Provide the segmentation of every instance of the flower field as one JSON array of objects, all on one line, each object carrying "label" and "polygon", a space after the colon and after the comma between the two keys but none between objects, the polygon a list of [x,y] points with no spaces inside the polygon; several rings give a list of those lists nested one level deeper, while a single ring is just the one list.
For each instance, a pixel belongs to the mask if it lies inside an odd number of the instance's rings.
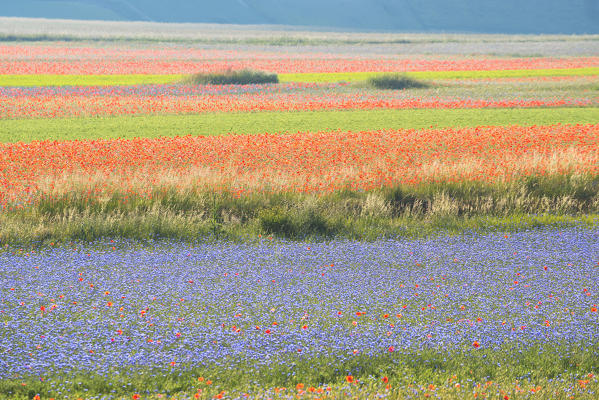
[{"label": "flower field", "polygon": [[[128,37],[113,40],[70,37],[71,42],[3,42],[0,46],[0,399],[346,399],[480,399],[596,399],[599,386],[599,57],[584,46],[539,56],[455,52],[455,46],[471,47],[457,39],[444,54],[399,52],[404,44],[299,40],[295,46],[266,42],[247,44],[221,36],[219,40],[166,42]],[[246,68],[278,74],[279,84],[196,85],[188,79],[188,74],[234,72]],[[395,78],[399,72],[413,85],[398,89],[373,85],[371,77]],[[540,37],[505,37],[508,42],[549,47]],[[424,46],[438,44],[442,36],[409,37]],[[583,38],[593,46],[595,36]]]},{"label": "flower field", "polygon": [[72,87],[54,90],[31,88],[6,89],[0,91],[0,118],[42,118],[155,114],[193,114],[215,112],[294,111],[377,109],[408,109],[431,108],[441,109],[567,107],[598,106],[599,97],[585,98],[509,99],[491,99],[415,97],[406,98],[395,93],[335,93],[336,85],[293,84],[269,87],[222,88],[206,87],[191,90],[180,86],[160,85],[124,87],[120,86],[102,87]]}]

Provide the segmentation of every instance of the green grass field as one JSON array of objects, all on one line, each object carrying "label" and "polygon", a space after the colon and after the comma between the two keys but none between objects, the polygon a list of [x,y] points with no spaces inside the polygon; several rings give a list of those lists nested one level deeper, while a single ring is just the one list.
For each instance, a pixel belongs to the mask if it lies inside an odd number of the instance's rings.
[{"label": "green grass field", "polygon": [[438,109],[372,110],[293,112],[227,113],[213,113],[194,115],[161,115],[76,118],[70,119],[32,119],[0,120],[0,142],[28,142],[38,140],[68,140],[114,138],[157,137],[166,137],[192,135],[221,135],[230,133],[245,134],[339,130],[365,130],[442,127],[502,126],[513,125],[547,125],[559,123],[580,124],[592,124],[599,123],[599,109],[590,107],[582,108],[483,109]]},{"label": "green grass field", "polygon": [[[186,76],[181,74],[158,75],[146,74],[112,75],[70,75],[40,74],[38,75],[0,75],[0,86],[99,86],[155,84],[168,84],[182,81]],[[514,78],[564,76],[594,76],[599,75],[599,67],[590,67],[588,68],[553,69],[509,70],[442,71],[421,71],[407,72],[404,74],[415,79],[432,80],[455,79]],[[286,73],[278,74],[279,82],[356,82],[363,81],[374,76],[379,76],[387,74],[379,72],[350,72],[346,73]]]}]

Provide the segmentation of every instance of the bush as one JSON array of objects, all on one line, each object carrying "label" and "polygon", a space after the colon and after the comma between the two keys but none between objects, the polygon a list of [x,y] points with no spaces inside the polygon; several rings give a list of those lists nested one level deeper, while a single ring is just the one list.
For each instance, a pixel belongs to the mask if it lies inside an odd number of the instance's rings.
[{"label": "bush", "polygon": [[252,84],[279,83],[277,74],[273,74],[261,71],[245,70],[236,71],[230,70],[218,73],[199,73],[192,75],[185,80],[184,83],[199,85],[204,84],[220,85],[233,84],[239,85]]},{"label": "bush", "polygon": [[278,235],[285,237],[294,237],[296,233],[295,227],[288,213],[282,209],[276,208],[274,209],[266,209],[261,211],[258,216],[261,230],[267,233]]},{"label": "bush", "polygon": [[261,231],[268,234],[273,234],[282,237],[294,239],[312,237],[323,237],[331,235],[334,230],[320,213],[313,210],[299,210],[293,211],[284,209],[279,207],[268,209],[264,209],[259,212],[258,217]]},{"label": "bush", "polygon": [[367,82],[369,86],[373,87],[377,89],[389,89],[398,90],[412,88],[424,88],[429,86],[425,83],[421,82],[409,77],[399,74],[390,74],[384,75],[376,76],[369,78]]}]

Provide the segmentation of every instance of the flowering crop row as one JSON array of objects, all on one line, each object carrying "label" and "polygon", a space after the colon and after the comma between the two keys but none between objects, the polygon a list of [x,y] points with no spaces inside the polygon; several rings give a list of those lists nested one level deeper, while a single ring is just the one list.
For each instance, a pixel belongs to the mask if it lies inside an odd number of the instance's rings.
[{"label": "flowering crop row", "polygon": [[599,173],[599,124],[520,127],[489,127],[357,132],[327,132],[280,135],[256,135],[205,137],[182,137],[150,139],[78,141],[62,142],[50,141],[26,143],[0,144],[0,202],[3,206],[35,202],[41,196],[59,196],[72,191],[84,191],[93,196],[120,191],[127,191],[143,196],[149,196],[154,188],[167,186],[182,189],[207,188],[222,188],[240,193],[244,191],[334,191],[341,188],[364,190],[385,186],[449,180],[499,181],[530,174],[563,173]]},{"label": "flowering crop row", "polygon": [[95,96],[91,97],[59,95],[55,96],[4,98],[0,96],[0,118],[46,118],[149,114],[189,114],[211,112],[287,111],[347,110],[354,109],[417,109],[496,108],[564,107],[577,106],[599,106],[599,99],[573,99],[569,98],[557,99],[516,100],[454,99],[426,98],[395,98],[391,96],[362,94],[316,94],[294,93],[290,94],[252,93],[251,94],[231,95],[226,94],[191,96]]},{"label": "flowering crop row", "polygon": [[[380,240],[370,243],[337,240],[325,243],[292,243],[265,240],[249,243],[184,244],[176,241],[145,249],[119,241],[48,249],[38,253],[4,251],[0,256],[0,317],[2,322],[0,378],[32,375],[43,381],[76,368],[108,377],[118,365],[133,371],[156,368],[175,374],[200,366],[219,366],[229,369],[241,364],[274,366],[330,356],[339,363],[365,356],[393,356],[435,351],[446,354],[471,354],[513,345],[521,352],[534,345],[547,346],[568,342],[590,346],[599,339],[598,293],[599,229],[568,229],[539,230],[510,234],[474,234],[418,240]],[[552,354],[570,364],[567,354]]]},{"label": "flowering crop row", "polygon": [[[252,59],[283,60],[292,59],[296,60],[313,59],[324,60],[341,58],[345,59],[360,60],[378,58],[383,57],[353,54],[345,54],[341,57],[335,53],[325,52],[308,52],[299,48],[295,51],[282,51],[278,48],[274,51],[237,50],[200,48],[195,46],[155,46],[144,48],[120,47],[86,47],[53,45],[49,46],[39,45],[0,45],[0,60],[43,61],[100,61],[189,60],[245,60]],[[448,59],[446,57],[421,56],[417,59]],[[382,59],[405,59],[405,56],[397,55],[391,55]],[[473,57],[463,57],[455,55],[451,59],[470,59]],[[541,58],[538,60],[546,60],[550,58]],[[484,60],[489,58],[479,58]]]},{"label": "flowering crop row", "polygon": [[391,54],[383,56],[379,54],[361,54],[357,52],[338,54],[329,51],[325,52],[309,52],[297,47],[297,51],[266,50],[262,51],[246,50],[210,49],[193,46],[155,46],[140,48],[120,46],[108,47],[87,47],[70,44],[66,46],[59,44],[45,45],[2,44],[0,48],[0,60],[11,61],[119,61],[145,61],[166,60],[170,61],[201,60],[280,60],[284,62],[288,60],[334,60],[338,63],[342,61],[370,61],[379,65],[394,60],[402,62],[422,71],[424,65],[470,65],[472,69],[518,69],[541,68],[570,68],[591,63],[597,64],[597,57],[531,57],[497,58],[485,56],[461,55],[413,55]]},{"label": "flowering crop row", "polygon": [[54,45],[50,46],[36,45],[32,46],[26,45],[0,45],[0,59],[9,60],[26,60],[30,61],[43,60],[71,60],[78,61],[125,60],[203,60],[226,59],[242,59],[253,58],[257,59],[290,58],[334,58],[334,56],[324,53],[310,53],[304,52],[298,53],[264,52],[209,49],[205,49],[194,47],[180,47],[156,46],[149,48],[105,47],[87,47]]},{"label": "flowering crop row", "polygon": [[191,85],[173,84],[118,86],[50,86],[20,87],[0,86],[0,98],[66,96],[79,96],[83,97],[96,96],[152,96],[156,97],[169,96],[231,95],[273,93],[285,93],[293,91],[313,89],[317,88],[330,90],[348,86],[346,83],[329,83],[323,84],[303,82],[295,83],[267,84],[233,85]]},{"label": "flowering crop row", "polygon": [[188,74],[200,72],[219,72],[229,69],[237,70],[247,68],[282,73],[331,73],[429,71],[472,71],[591,68],[599,66],[599,57],[553,59],[549,58],[444,60],[434,59],[348,59],[344,58],[322,59],[312,58],[290,59],[268,58],[258,59],[250,57],[244,59],[186,60],[167,60],[163,59],[147,60],[128,60],[116,61],[108,60],[86,61],[73,60],[63,61],[28,61],[10,60],[0,61],[0,74],[12,75],[33,74],[59,74],[63,75],[108,74]]}]

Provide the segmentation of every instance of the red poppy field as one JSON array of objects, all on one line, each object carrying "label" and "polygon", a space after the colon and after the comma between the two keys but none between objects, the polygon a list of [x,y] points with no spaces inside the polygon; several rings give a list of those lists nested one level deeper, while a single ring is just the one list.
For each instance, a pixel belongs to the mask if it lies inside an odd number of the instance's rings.
[{"label": "red poppy field", "polygon": [[[573,50],[554,53],[540,38],[502,37],[516,48],[524,42],[540,54],[472,47],[475,36],[444,41],[443,36],[422,36],[423,53],[407,52],[400,38],[386,44],[322,42],[296,45],[220,43],[136,39],[6,42],[0,43],[0,399],[39,399],[385,398],[594,399],[599,388],[597,317],[599,194],[599,58],[594,50],[597,37],[571,38]],[[190,75],[214,73],[228,76],[243,69],[277,74],[279,83],[196,84]],[[438,46],[446,52],[430,52],[425,45]]]},{"label": "red poppy field", "polygon": [[530,176],[563,175],[599,175],[599,125],[555,125],[553,126],[406,130],[392,131],[299,133],[284,135],[239,135],[219,137],[184,137],[153,139],[109,140],[0,144],[0,165],[4,166],[0,181],[3,188],[0,204],[5,208],[35,204],[39,199],[60,198],[66,193],[86,193],[90,196],[110,197],[114,192],[125,192],[132,196],[149,197],[158,187],[183,191],[224,190],[241,195],[248,192],[299,192],[310,193],[333,192],[340,190],[366,191],[403,185],[410,186],[442,182],[481,181],[487,183],[504,182]]}]

